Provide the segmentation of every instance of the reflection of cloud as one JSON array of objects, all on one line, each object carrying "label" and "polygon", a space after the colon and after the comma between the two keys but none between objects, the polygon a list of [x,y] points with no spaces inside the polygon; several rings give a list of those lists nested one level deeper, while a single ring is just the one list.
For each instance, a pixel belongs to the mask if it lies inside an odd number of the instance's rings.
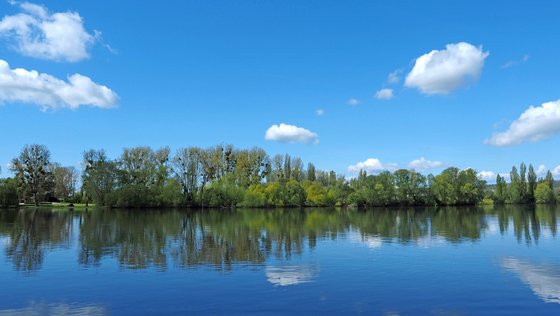
[{"label": "reflection of cloud", "polygon": [[362,244],[370,248],[374,249],[382,247],[383,241],[381,237],[371,235],[363,234],[357,231],[349,231],[348,234],[348,238],[350,241]]},{"label": "reflection of cloud", "polygon": [[6,237],[0,236],[0,245],[2,246],[6,246],[8,245],[10,241],[9,237]]},{"label": "reflection of cloud", "polygon": [[10,309],[0,310],[0,316],[8,315],[12,316],[45,315],[62,315],[85,316],[107,315],[109,314],[107,309],[101,306],[91,305],[79,306],[64,304],[54,304],[32,303],[29,306],[17,309]]},{"label": "reflection of cloud", "polygon": [[560,303],[560,266],[544,265],[538,265],[534,264],[514,258],[504,258],[501,264],[503,268],[513,272],[518,275],[522,282],[528,285],[535,294],[541,299],[546,302]]},{"label": "reflection of cloud", "polygon": [[422,236],[424,237],[419,237],[416,241],[417,246],[421,248],[430,248],[436,246],[444,245],[446,242],[445,238],[441,236],[429,237],[431,236]]},{"label": "reflection of cloud", "polygon": [[486,231],[487,234],[494,235],[500,233],[500,229],[499,224],[497,221],[490,221],[487,226]]},{"label": "reflection of cloud", "polygon": [[318,268],[314,265],[301,265],[299,266],[290,266],[272,267],[270,266],[266,267],[266,273],[267,281],[275,285],[284,286],[294,285],[303,283],[312,282],[312,279],[316,277],[318,273]]}]

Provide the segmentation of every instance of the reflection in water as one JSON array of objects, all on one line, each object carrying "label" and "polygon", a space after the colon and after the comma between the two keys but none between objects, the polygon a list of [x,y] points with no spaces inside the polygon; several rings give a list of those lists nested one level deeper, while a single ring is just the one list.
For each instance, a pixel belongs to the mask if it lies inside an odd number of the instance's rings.
[{"label": "reflection in water", "polygon": [[42,304],[33,303],[29,306],[18,309],[10,309],[0,310],[0,316],[32,316],[55,315],[60,316],[64,315],[75,316],[99,316],[108,315],[107,309],[101,306],[92,305],[84,306],[77,306],[65,304]]},{"label": "reflection in water", "polygon": [[115,258],[121,267],[129,269],[155,268],[159,270],[165,270],[171,267],[188,268],[207,265],[219,270],[231,270],[237,264],[265,265],[268,258],[286,260],[315,248],[318,241],[324,239],[348,238],[371,248],[379,248],[386,242],[427,247],[448,243],[458,243],[480,240],[484,234],[513,232],[520,242],[535,243],[545,235],[556,236],[557,222],[557,208],[540,206],[536,208],[507,207],[485,208],[480,207],[383,209],[360,210],[346,209],[277,209],[259,210],[255,209],[183,211],[171,210],[146,211],[138,210],[100,210],[83,213],[53,212],[46,210],[0,210],[0,245],[15,270],[30,271],[40,269],[46,252],[52,248],[69,247],[71,242],[78,242],[78,262],[87,267],[101,265],[106,258]]},{"label": "reflection in water", "polygon": [[4,241],[6,256],[11,259],[15,270],[30,271],[39,269],[43,261],[45,250],[69,246],[69,237],[71,233],[71,216],[67,213],[54,212],[35,210],[20,210],[18,211],[0,211],[0,239],[9,239]]},{"label": "reflection in water", "polygon": [[517,274],[523,283],[527,284],[536,295],[541,299],[546,302],[560,303],[560,265],[543,265],[533,264],[529,262],[514,258],[504,258],[501,263],[502,267]]},{"label": "reflection in water", "polygon": [[383,245],[383,241],[380,237],[367,234],[363,234],[358,231],[354,230],[348,232],[347,238],[351,241],[357,243],[362,244],[369,248],[374,249],[379,248]]},{"label": "reflection in water", "polygon": [[297,266],[281,266],[277,267],[269,266],[266,267],[266,273],[267,281],[274,285],[283,286],[297,285],[298,284],[311,282],[318,274],[319,270],[316,265],[299,265]]}]

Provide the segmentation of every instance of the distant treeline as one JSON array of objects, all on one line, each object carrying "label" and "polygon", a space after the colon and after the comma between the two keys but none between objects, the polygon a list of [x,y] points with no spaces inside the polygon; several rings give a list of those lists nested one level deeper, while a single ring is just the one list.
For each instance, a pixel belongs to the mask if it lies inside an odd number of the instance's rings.
[{"label": "distant treeline", "polygon": [[118,159],[110,159],[103,150],[88,150],[83,153],[82,171],[52,162],[46,145],[26,145],[18,156],[12,160],[10,168],[16,177],[0,180],[0,206],[16,205],[23,202],[37,205],[42,202],[93,203],[97,206],[112,207],[249,207],[354,206],[362,207],[400,205],[473,205],[482,202],[486,198],[497,203],[552,203],[556,201],[551,173],[544,179],[538,180],[531,165],[527,175],[525,165],[521,165],[520,172],[513,168],[509,185],[498,175],[496,187],[490,189],[473,169],[447,168],[438,175],[424,175],[412,170],[403,169],[371,175],[362,170],[356,178],[348,179],[334,172],[317,170],[311,162],[304,166],[302,159],[284,155],[269,156],[261,148],[237,149],[230,145],[219,145],[205,149],[194,147],[181,148],[172,153],[168,147],[153,150],[149,147],[125,148]]}]

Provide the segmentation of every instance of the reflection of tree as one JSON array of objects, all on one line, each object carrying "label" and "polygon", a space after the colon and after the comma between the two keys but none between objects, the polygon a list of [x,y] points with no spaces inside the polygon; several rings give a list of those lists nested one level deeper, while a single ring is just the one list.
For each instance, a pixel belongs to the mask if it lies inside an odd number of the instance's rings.
[{"label": "reflection of tree", "polygon": [[479,240],[481,235],[481,232],[486,229],[487,225],[484,214],[482,209],[478,207],[465,207],[461,208],[455,207],[451,207],[447,208],[440,208],[431,216],[432,234],[445,237],[448,240],[454,242],[458,242],[464,239]]},{"label": "reflection of tree", "polygon": [[11,260],[16,270],[29,271],[39,269],[43,261],[45,249],[53,247],[68,246],[72,222],[71,217],[66,213],[55,213],[43,210],[22,210],[18,211],[9,211],[10,214],[2,218],[0,234],[6,234],[9,240],[6,249],[6,254]]},{"label": "reflection of tree", "polygon": [[543,226],[545,227],[550,231],[553,236],[556,236],[557,228],[557,210],[555,206],[545,205],[526,205],[522,206],[503,206],[494,208],[493,212],[498,215],[498,220],[501,233],[503,234],[508,230],[510,223],[513,227],[513,232],[519,242],[525,240],[526,244],[531,244],[533,242],[537,243],[542,233]]},{"label": "reflection of tree", "polygon": [[83,214],[80,219],[80,234],[81,250],[79,256],[79,262],[83,264],[99,264],[102,257],[108,255],[117,257],[120,263],[130,268],[144,268],[150,266],[154,266],[162,269],[167,267],[167,257],[170,240],[168,236],[177,236],[180,231],[181,218],[177,212],[155,211],[136,212],[122,211],[99,211]]},{"label": "reflection of tree", "polygon": [[105,257],[116,258],[122,267],[136,269],[151,267],[165,270],[171,265],[184,268],[202,265],[211,265],[218,269],[230,269],[236,264],[264,264],[267,258],[288,259],[314,248],[318,240],[343,238],[354,238],[375,247],[380,247],[385,239],[405,244],[410,243],[425,245],[436,239],[440,242],[462,242],[466,240],[478,240],[487,228],[487,216],[496,216],[502,233],[510,229],[519,240],[537,241],[545,228],[556,234],[556,207],[527,208],[506,206],[486,209],[476,207],[381,209],[360,210],[348,209],[296,209],[175,211],[171,210],[151,211],[127,210],[97,211],[78,214],[32,210],[8,211],[0,212],[0,236],[7,241],[6,253],[18,270],[30,270],[40,268],[45,250],[49,247],[68,244],[73,216],[79,224],[80,232],[79,238],[80,250],[78,261],[85,265],[99,265]]}]

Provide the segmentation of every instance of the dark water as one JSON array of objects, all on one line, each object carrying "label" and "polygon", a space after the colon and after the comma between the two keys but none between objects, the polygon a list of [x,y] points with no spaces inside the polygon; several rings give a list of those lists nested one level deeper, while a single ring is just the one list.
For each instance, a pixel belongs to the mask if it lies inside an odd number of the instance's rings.
[{"label": "dark water", "polygon": [[534,208],[463,208],[372,210],[312,209],[300,210],[108,211],[95,211],[87,213],[55,212],[36,210],[0,210],[0,315],[99,315],[272,314],[463,315],[560,315],[560,245],[557,235],[559,208],[545,206]]}]

